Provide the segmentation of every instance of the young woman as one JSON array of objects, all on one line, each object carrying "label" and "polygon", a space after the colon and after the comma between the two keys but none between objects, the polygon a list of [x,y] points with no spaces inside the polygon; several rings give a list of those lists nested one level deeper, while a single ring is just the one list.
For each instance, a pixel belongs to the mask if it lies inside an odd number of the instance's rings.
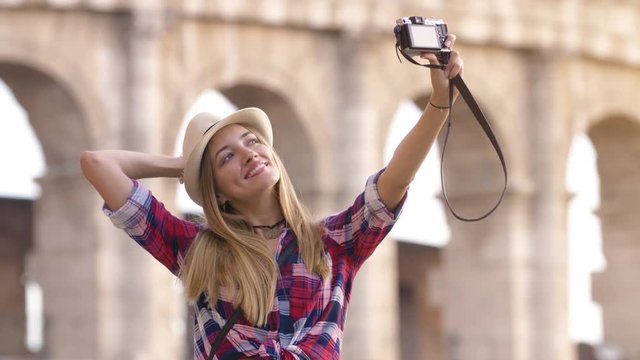
[{"label": "young woman", "polygon": [[[124,229],[130,236],[183,281],[188,300],[195,305],[194,354],[195,359],[207,359],[214,355],[218,359],[256,358],[263,359],[340,359],[344,322],[354,275],[393,226],[410,183],[444,123],[447,113],[449,80],[462,72],[464,64],[457,51],[453,51],[446,70],[431,70],[433,94],[418,123],[400,143],[387,167],[370,177],[363,191],[348,209],[318,221],[312,220],[299,202],[283,165],[272,147],[272,132],[268,116],[258,109],[248,107],[220,120],[204,112],[191,119],[185,135],[183,157],[171,157],[124,151],[87,151],[81,155],[81,164],[84,174],[105,201],[104,210],[117,227]],[[188,195],[204,209],[204,223],[194,223],[174,217],[136,178],[173,177],[184,181]],[[238,308],[241,315],[212,355],[212,343]],[[426,53],[423,58],[437,64],[435,56]],[[446,45],[452,47],[456,37],[450,34]]]}]

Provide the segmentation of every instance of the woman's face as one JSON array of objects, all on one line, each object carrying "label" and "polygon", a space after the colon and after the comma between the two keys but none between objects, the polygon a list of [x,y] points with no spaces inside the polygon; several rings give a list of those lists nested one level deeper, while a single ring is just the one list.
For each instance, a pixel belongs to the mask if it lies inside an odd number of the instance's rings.
[{"label": "woman's face", "polygon": [[245,127],[236,124],[232,124],[222,128],[213,136],[208,147],[214,176],[214,183],[217,193],[225,200],[229,200],[233,203],[250,201],[254,198],[272,190],[274,185],[280,180],[280,173],[274,161],[271,149],[268,145],[261,143],[259,139]]}]

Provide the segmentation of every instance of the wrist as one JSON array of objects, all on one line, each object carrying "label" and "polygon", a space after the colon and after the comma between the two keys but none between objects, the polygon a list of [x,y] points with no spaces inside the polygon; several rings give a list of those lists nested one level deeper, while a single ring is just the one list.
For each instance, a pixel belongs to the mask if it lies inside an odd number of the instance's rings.
[{"label": "wrist", "polygon": [[170,169],[171,175],[169,176],[177,178],[182,184],[183,182],[183,178],[184,164],[185,162],[183,156],[178,156],[180,157],[171,157],[169,161],[170,161],[171,165],[170,164],[171,171]]},{"label": "wrist", "polygon": [[451,108],[447,105],[448,106],[442,106],[434,104],[432,101],[429,101],[428,104],[428,106],[430,106],[441,112],[447,111]]},{"label": "wrist", "polygon": [[429,100],[429,103],[437,108],[449,108],[449,104],[448,93],[447,96],[442,96],[432,95]]},{"label": "wrist", "polygon": [[176,178],[179,178],[183,168],[183,164],[179,158],[167,155],[157,155],[151,160],[154,171],[153,175],[148,177]]}]

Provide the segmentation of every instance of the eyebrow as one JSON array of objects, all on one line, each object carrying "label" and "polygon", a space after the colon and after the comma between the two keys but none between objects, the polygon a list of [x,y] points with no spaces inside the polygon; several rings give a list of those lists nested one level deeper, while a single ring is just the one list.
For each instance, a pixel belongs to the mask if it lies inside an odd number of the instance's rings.
[{"label": "eyebrow", "polygon": [[[214,157],[214,159],[217,159],[219,154],[225,150],[229,149],[231,147],[228,145],[226,145],[217,151]],[[250,131],[247,131],[240,136],[240,139],[242,139],[252,134]]]}]

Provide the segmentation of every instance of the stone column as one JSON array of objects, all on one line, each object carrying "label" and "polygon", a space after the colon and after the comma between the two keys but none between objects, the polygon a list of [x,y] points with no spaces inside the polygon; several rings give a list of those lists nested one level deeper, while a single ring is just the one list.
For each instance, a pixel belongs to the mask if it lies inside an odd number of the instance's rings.
[{"label": "stone column", "polygon": [[[568,137],[563,122],[563,90],[554,73],[562,66],[553,62],[555,58],[528,54],[527,107],[519,125],[518,132],[506,134],[502,142],[508,160],[522,159],[526,164],[507,164],[512,172],[509,190],[500,208],[491,216],[477,223],[466,223],[450,218],[451,242],[443,251],[443,272],[446,304],[444,318],[447,351],[450,359],[531,360],[535,359],[566,360],[573,358],[568,329],[568,261],[566,231],[566,195],[564,180]],[[454,110],[458,117],[453,129],[452,142],[447,149],[445,169],[448,181],[449,199],[461,215],[477,216],[493,204],[499,194],[497,187],[501,182],[501,170],[489,144],[476,143],[482,131],[467,132],[470,119],[463,119],[461,112]],[[516,150],[520,140],[526,154],[509,154],[509,150]]]},{"label": "stone column", "polygon": [[42,197],[35,202],[34,215],[34,224],[35,246],[30,268],[34,269],[34,278],[42,288],[44,296],[45,341],[43,355],[50,359],[75,359],[95,357],[98,344],[100,286],[98,280],[97,253],[99,238],[92,215],[98,206],[82,175],[78,172],[62,176],[57,176],[51,173],[39,181],[42,189]]},{"label": "stone column", "polygon": [[[105,267],[101,268],[104,284],[110,295],[102,309],[103,321],[102,356],[106,359],[176,359],[184,355],[184,303],[177,289],[175,277],[165,268],[123,233],[115,230],[105,218],[100,220],[107,238],[102,260]],[[128,106],[123,114],[119,146],[124,149],[152,153],[160,153],[162,136],[164,132],[161,73],[160,41],[164,30],[164,13],[161,4],[150,2],[139,2],[134,10],[128,41],[129,50],[126,71],[128,83],[122,84],[120,91]],[[144,184],[171,209],[174,199],[165,196],[175,196],[175,190],[168,192],[159,180],[144,180]]]},{"label": "stone column", "polygon": [[563,74],[567,72],[566,58],[559,54],[553,53],[530,53],[527,59],[528,91],[523,92],[529,101],[527,111],[525,130],[530,177],[533,185],[533,192],[530,203],[530,241],[529,246],[531,253],[531,291],[530,298],[531,326],[529,330],[532,341],[530,345],[532,359],[554,359],[563,360],[572,359],[574,355],[569,336],[568,295],[568,270],[567,203],[569,198],[565,185],[565,176],[568,150],[572,136],[569,127],[564,125],[570,109],[563,107],[571,101],[565,97],[570,93],[566,78]]},{"label": "stone column", "polygon": [[[364,41],[358,39],[352,34],[344,34],[340,42],[335,77],[336,86],[335,96],[334,125],[335,133],[334,148],[335,173],[338,191],[336,195],[336,210],[341,210],[352,203],[356,195],[363,191],[366,178],[378,169],[381,163],[377,156],[376,117],[369,111],[376,106],[366,103],[364,76],[365,65]],[[394,359],[399,358],[397,322],[397,294],[396,243],[388,237],[376,250],[372,257],[366,261],[355,281],[345,329],[343,359]]]},{"label": "stone column", "polygon": [[[185,352],[185,331],[190,331],[190,318],[185,330],[185,304],[177,289],[177,281],[171,273],[123,232],[115,228],[105,216],[95,212],[95,221],[100,233],[100,248],[98,252],[98,276],[101,294],[99,303],[100,359],[121,359],[125,358],[146,359],[180,359]],[[175,191],[165,190],[169,187],[159,181],[145,181],[145,186],[149,187],[160,200],[167,199],[167,208],[173,208],[173,198]],[[98,212],[99,207],[92,210]]]},{"label": "stone column", "polygon": [[[114,147],[138,151],[157,152],[162,127],[159,90],[156,22],[161,13],[157,12],[155,17],[140,15],[127,39],[128,44],[121,44],[127,56],[122,73],[127,82],[115,81],[106,86],[104,98],[121,97],[124,107],[108,110],[114,116],[102,118],[120,132],[100,134],[99,143],[95,144],[89,142],[85,125],[90,123],[65,89],[39,74],[21,73],[11,83],[17,97],[26,109],[47,156],[47,175],[41,180],[42,196],[35,204],[35,241],[33,261],[35,280],[43,287],[45,314],[45,346],[43,356],[50,359],[176,359],[184,354],[184,308],[176,289],[174,276],[122,232],[114,228],[100,210],[102,201],[82,175],[79,168],[80,151],[91,148]],[[156,195],[163,199],[163,191],[157,191]],[[105,101],[110,104],[120,102]]]},{"label": "stone column", "polygon": [[75,359],[95,357],[99,342],[99,318],[98,313],[100,292],[96,254],[99,238],[92,216],[99,208],[95,194],[90,191],[80,171],[79,164],[80,151],[88,148],[88,138],[83,113],[69,90],[49,76],[30,67],[6,65],[6,81],[11,87],[17,99],[27,112],[31,123],[42,145],[47,161],[47,175],[39,180],[42,190],[41,198],[34,202],[34,241],[33,252],[28,260],[28,268],[33,269],[32,280],[38,283],[43,291],[45,330],[42,356],[53,359]]},{"label": "stone column", "polygon": [[101,212],[102,201],[79,172],[63,175],[48,175],[40,180],[43,195],[36,203],[34,218],[36,246],[33,261],[36,281],[43,287],[45,319],[45,347],[42,354],[49,359],[176,359],[182,355],[184,329],[175,325],[182,322],[183,307],[175,290],[175,281],[170,273],[120,230],[116,229]]},{"label": "stone column", "polygon": [[[521,194],[508,193],[498,211],[480,222],[472,223],[461,222],[448,214],[452,240],[443,250],[442,288],[443,292],[442,302],[446,358],[453,360],[473,359],[478,360],[512,360],[535,359],[527,356],[529,349],[523,340],[529,335],[522,325],[530,322],[525,302],[529,293],[524,284],[528,281],[526,239],[518,227],[526,224],[526,209],[528,197]],[[500,195],[496,191],[450,198],[457,212],[464,215],[479,214]]]}]

